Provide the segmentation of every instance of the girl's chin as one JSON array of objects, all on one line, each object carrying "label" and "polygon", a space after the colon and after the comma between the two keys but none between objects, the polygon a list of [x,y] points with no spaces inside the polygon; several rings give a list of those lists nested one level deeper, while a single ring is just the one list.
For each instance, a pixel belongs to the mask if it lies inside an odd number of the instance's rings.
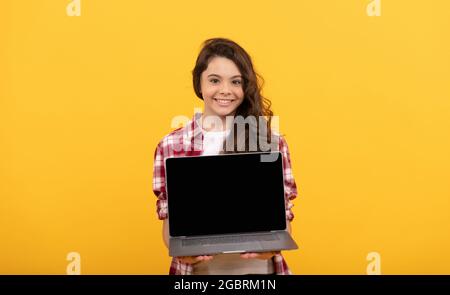
[{"label": "girl's chin", "polygon": [[234,114],[235,110],[233,109],[218,109],[220,110],[214,109],[214,114],[221,117],[232,116]]}]

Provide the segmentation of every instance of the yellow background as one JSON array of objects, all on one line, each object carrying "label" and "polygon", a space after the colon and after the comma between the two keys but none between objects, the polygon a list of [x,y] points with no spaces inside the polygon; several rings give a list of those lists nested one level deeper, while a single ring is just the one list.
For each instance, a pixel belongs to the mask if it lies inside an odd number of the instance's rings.
[{"label": "yellow background", "polygon": [[161,222],[156,217],[155,200],[151,186],[154,149],[159,140],[170,131],[172,118],[179,115],[192,116],[195,107],[203,107],[192,90],[191,73],[201,42],[210,37],[228,37],[240,43],[252,56],[257,69],[266,80],[264,94],[272,100],[275,113],[280,116],[280,127],[290,146],[294,173],[300,193],[294,208],[293,232],[301,250],[284,253],[295,274],[366,274],[367,253],[374,251],[381,255],[381,273],[386,274],[450,274],[450,2],[446,0],[421,1],[411,0],[382,1],[381,17],[370,17],[365,13],[369,0],[335,1],[144,1],[81,0],[81,17],[69,17],[66,13],[67,0],[12,1],[2,0],[0,6],[0,274],[65,274],[67,265],[66,254],[73,251],[80,253],[82,274],[166,274],[170,261],[162,241]]}]

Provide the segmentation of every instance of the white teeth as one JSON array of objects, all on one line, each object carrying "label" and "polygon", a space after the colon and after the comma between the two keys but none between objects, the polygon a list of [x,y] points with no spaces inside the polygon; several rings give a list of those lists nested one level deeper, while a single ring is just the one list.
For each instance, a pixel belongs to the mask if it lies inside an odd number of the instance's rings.
[{"label": "white teeth", "polygon": [[218,102],[224,104],[231,103],[232,100],[226,100],[218,99],[214,99]]}]

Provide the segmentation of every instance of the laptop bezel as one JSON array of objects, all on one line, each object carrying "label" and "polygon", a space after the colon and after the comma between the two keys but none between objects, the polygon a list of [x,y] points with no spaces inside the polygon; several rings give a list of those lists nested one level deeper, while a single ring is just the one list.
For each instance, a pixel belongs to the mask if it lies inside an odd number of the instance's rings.
[{"label": "laptop bezel", "polygon": [[167,186],[167,170],[166,161],[173,158],[192,158],[214,156],[232,156],[250,154],[258,154],[262,155],[270,153],[277,153],[279,158],[281,156],[281,162],[282,168],[281,172],[283,181],[283,193],[284,203],[283,201],[284,208],[284,212],[283,214],[285,218],[284,229],[278,230],[266,231],[269,232],[274,232],[287,231],[288,226],[287,223],[288,221],[286,217],[286,198],[284,170],[285,169],[281,151],[271,151],[269,152],[255,152],[235,153],[227,154],[207,155],[185,156],[169,156],[164,159],[164,165],[165,179],[164,177],[167,202],[167,210],[168,212],[167,223],[169,235],[169,239],[173,239],[195,237],[208,237],[230,235],[254,234],[259,232],[244,232],[229,234],[215,234],[203,235],[181,236],[172,236],[170,232],[170,215],[168,201],[169,203],[169,190]]}]

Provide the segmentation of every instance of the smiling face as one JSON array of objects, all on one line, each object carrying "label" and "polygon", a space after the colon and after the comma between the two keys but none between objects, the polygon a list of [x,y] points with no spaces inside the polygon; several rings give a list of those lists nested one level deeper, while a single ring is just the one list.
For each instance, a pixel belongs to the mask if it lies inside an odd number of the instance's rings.
[{"label": "smiling face", "polygon": [[203,100],[204,100],[204,116],[218,116],[224,121],[226,117],[234,115],[238,106],[242,103],[244,98],[243,83],[243,79],[239,70],[235,63],[230,59],[223,57],[213,57],[210,61],[206,70],[201,75],[201,82],[200,82]]}]

